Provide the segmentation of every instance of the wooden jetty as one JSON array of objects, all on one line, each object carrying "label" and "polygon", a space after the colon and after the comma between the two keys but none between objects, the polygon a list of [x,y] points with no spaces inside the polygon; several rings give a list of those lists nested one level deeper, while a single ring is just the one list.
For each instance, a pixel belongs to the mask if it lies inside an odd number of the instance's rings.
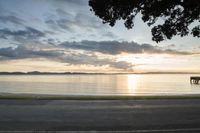
[{"label": "wooden jetty", "polygon": [[200,77],[194,76],[196,77],[190,77],[190,83],[193,84],[199,84]]}]

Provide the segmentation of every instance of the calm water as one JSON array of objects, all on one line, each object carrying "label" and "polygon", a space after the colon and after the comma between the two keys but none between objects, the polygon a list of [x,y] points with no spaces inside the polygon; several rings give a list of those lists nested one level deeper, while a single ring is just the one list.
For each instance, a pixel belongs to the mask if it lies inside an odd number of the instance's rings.
[{"label": "calm water", "polygon": [[0,76],[0,93],[17,93],[40,94],[48,94],[71,95],[163,95],[184,94],[200,94],[200,85],[191,85],[189,81],[190,77],[196,75],[182,74],[143,74],[139,75],[132,74],[128,75],[27,75],[6,75]]}]

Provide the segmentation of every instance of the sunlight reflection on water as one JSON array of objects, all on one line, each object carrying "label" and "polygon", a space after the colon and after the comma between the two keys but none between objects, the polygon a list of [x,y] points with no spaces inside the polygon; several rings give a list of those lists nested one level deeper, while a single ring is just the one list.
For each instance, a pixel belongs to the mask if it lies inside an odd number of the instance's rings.
[{"label": "sunlight reflection on water", "polygon": [[0,75],[0,93],[17,93],[40,94],[48,94],[69,95],[163,95],[186,94],[200,94],[200,85],[190,85],[189,79],[191,75],[187,74],[132,74],[128,75],[8,75]]}]

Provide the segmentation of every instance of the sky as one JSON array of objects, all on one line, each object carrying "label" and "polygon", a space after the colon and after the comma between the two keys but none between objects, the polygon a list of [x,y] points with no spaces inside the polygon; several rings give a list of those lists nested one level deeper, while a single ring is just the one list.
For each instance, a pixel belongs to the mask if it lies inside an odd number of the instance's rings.
[{"label": "sky", "polygon": [[117,22],[115,26],[111,27],[107,24],[103,24],[101,20],[91,11],[87,0],[0,0],[0,72],[13,72],[17,71],[24,72],[32,71],[51,72],[107,72],[129,72],[133,73],[154,72],[200,72],[200,40],[189,35],[185,37],[175,37],[170,40],[165,40],[157,44],[151,40],[151,29],[141,20],[140,16],[137,16],[134,21],[135,25],[133,29],[127,30],[124,26],[122,21]]}]

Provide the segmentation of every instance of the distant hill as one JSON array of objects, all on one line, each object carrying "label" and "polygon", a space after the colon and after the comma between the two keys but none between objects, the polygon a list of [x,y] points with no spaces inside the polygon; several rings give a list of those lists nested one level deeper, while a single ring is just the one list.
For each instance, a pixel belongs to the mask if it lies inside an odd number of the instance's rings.
[{"label": "distant hill", "polygon": [[77,74],[105,74],[103,73],[90,73],[76,72],[64,72],[60,73],[56,72],[45,72],[33,71],[31,72],[0,72],[0,75],[62,75]]},{"label": "distant hill", "polygon": [[154,72],[138,73],[94,73],[78,72],[60,72],[62,73],[56,72],[45,72],[33,71],[31,72],[0,72],[0,75],[74,75],[81,74],[86,75],[90,74],[90,75],[94,74],[92,75],[98,74],[102,75],[111,74],[200,74],[200,72]]}]

